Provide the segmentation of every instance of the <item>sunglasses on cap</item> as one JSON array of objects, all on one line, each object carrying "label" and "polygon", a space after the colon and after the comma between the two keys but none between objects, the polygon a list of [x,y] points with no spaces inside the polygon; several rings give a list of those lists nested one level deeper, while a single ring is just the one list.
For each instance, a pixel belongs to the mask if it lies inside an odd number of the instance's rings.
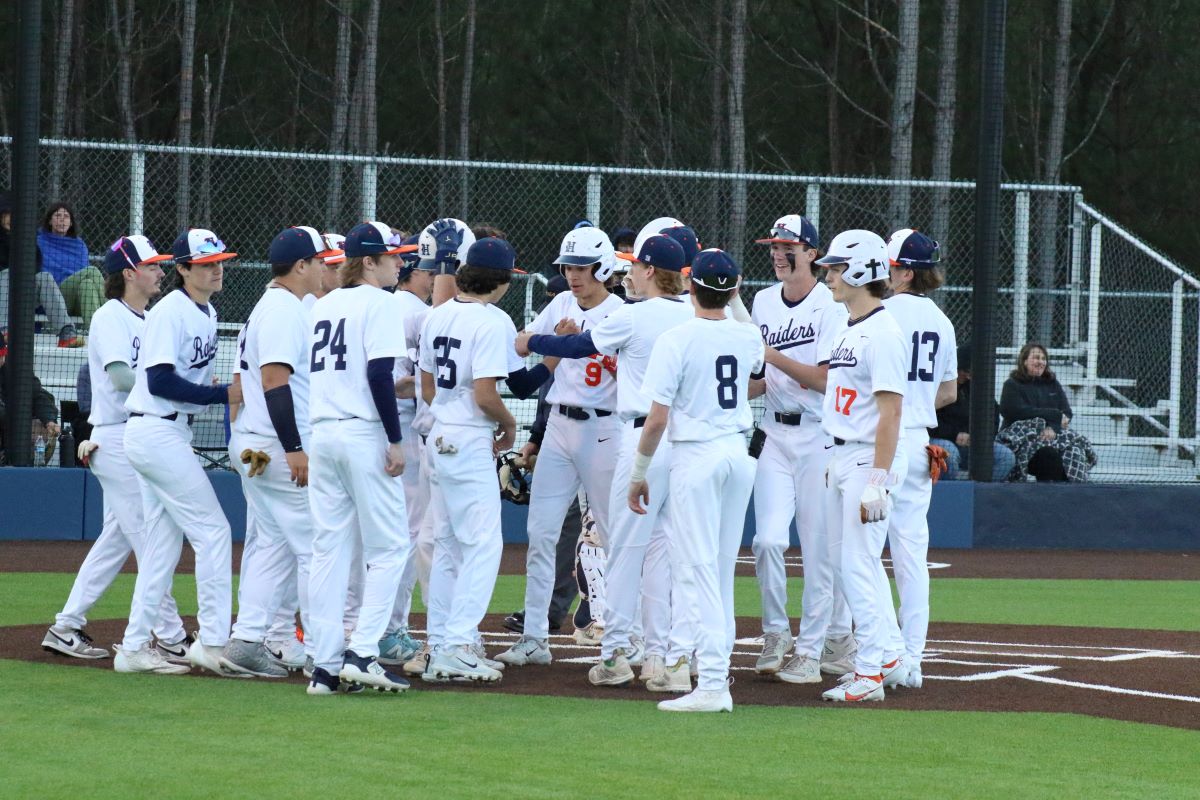
[{"label": "sunglasses on cap", "polygon": [[807,247],[810,246],[798,233],[794,232],[787,228],[779,227],[771,228],[771,238],[786,242],[801,244]]},{"label": "sunglasses on cap", "polygon": [[196,250],[192,251],[189,255],[189,258],[194,258],[224,253],[227,249],[225,243],[219,239],[214,237],[206,237],[198,246]]}]

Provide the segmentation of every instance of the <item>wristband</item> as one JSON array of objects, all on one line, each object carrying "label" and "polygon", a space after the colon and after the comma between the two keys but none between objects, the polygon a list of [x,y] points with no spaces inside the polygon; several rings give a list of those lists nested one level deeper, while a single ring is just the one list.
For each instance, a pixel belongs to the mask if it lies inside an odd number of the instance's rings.
[{"label": "wristband", "polygon": [[653,457],[652,455],[647,455],[637,452],[634,461],[630,477],[630,482],[636,484],[644,481],[650,464]]}]

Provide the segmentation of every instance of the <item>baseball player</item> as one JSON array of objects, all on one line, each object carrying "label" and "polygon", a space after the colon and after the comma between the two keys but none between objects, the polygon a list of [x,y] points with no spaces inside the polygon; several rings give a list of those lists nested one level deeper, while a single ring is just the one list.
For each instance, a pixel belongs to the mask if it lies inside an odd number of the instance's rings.
[{"label": "baseball player", "polygon": [[[560,362],[547,398],[553,408],[533,478],[527,526],[528,538],[524,633],[510,649],[496,657],[500,662],[515,665],[551,663],[547,616],[554,582],[556,545],[567,509],[582,485],[588,498],[609,498],[622,427],[614,412],[616,401],[615,361],[597,354],[590,358]],[[557,295],[528,327],[529,333],[550,334],[563,322],[583,330],[591,330],[624,303],[604,286],[615,267],[615,251],[605,232],[595,227],[579,227],[568,232],[562,241],[556,262],[569,282],[570,292]],[[606,545],[609,520],[607,504],[594,501],[592,508],[602,545]]]},{"label": "baseball player", "polygon": [[[767,346],[765,378],[765,411],[761,429],[766,438],[757,462],[754,497],[756,530],[752,546],[763,607],[763,649],[754,669],[760,674],[777,674],[782,681],[813,684],[821,680],[820,662],[827,639],[843,660],[846,649],[853,649],[850,612],[834,586],[834,569],[826,538],[823,503],[825,469],[830,453],[828,438],[821,427],[823,397],[833,336],[845,323],[847,313],[815,275],[814,262],[820,255],[817,230],[807,218],[793,214],[776,219],[769,236],[756,242],[769,245],[773,270],[779,282],[755,294],[752,317]],[[804,558],[803,608],[798,637],[793,641],[787,610],[787,579],[784,560],[794,519]],[[841,665],[838,675],[850,669]]]},{"label": "baseball player", "polygon": [[[645,653],[642,673],[651,691],[691,691],[688,658],[692,646],[677,629],[675,639],[668,639],[672,618],[670,573],[667,552],[670,529],[667,487],[668,444],[647,477],[654,499],[643,516],[635,514],[627,507],[626,492],[638,440],[651,404],[641,390],[652,348],[660,334],[695,317],[692,306],[679,298],[685,251],[675,240],[650,228],[641,231],[630,261],[629,279],[635,295],[645,300],[623,305],[590,331],[563,337],[523,334],[517,340],[517,352],[577,358],[597,353],[617,357],[621,366],[617,380],[617,413],[624,428],[609,501],[610,524],[605,573],[607,588],[607,623],[601,643],[601,660],[588,674],[593,685],[625,685],[635,678],[628,660],[641,604],[645,622]],[[673,665],[664,674],[664,662]]]},{"label": "baseball player", "polygon": [[[400,264],[389,227],[374,221],[358,225],[347,234],[343,247],[347,260],[341,268],[342,286],[314,303],[310,315],[310,413],[313,425],[309,479],[314,532],[309,584],[310,631],[313,641],[314,670],[307,691],[311,696],[336,693],[341,681],[396,693],[409,689],[409,682],[378,664],[378,644],[388,624],[409,550],[409,536],[400,521],[407,519],[402,486],[397,480],[405,466],[393,377],[394,361],[406,354],[402,325],[393,298],[383,289],[395,286]],[[344,603],[356,541],[360,542],[367,572],[357,624],[346,648],[343,624]]]},{"label": "baseball player", "polygon": [[889,583],[881,562],[890,508],[889,490],[902,483],[907,465],[901,423],[902,400],[906,390],[909,355],[896,321],[882,305],[888,278],[887,246],[879,236],[863,229],[842,232],[831,241],[829,254],[816,262],[828,268],[826,280],[834,299],[848,306],[849,322],[836,334],[830,357],[822,417],[823,430],[833,438],[832,455],[827,466],[826,517],[830,547],[839,555],[838,574],[853,617],[858,644],[854,670],[836,687],[822,694],[826,701],[855,702],[884,700],[884,686],[897,684],[904,676]]},{"label": "baseball player", "polygon": [[146,531],[139,562],[129,621],[113,666],[120,672],[164,672],[142,652],[147,648],[186,535],[194,552],[200,629],[198,638],[187,651],[189,663],[221,675],[231,674],[219,663],[229,637],[231,613],[231,531],[212,486],[192,450],[189,417],[211,404],[240,404],[242,395],[237,385],[213,384],[213,367],[218,345],[216,312],[208,300],[223,287],[223,261],[236,257],[212,231],[193,228],[182,233],[172,245],[176,268],[176,289],[168,293],[147,314],[135,383],[124,405],[131,415],[125,427],[124,444],[130,465],[138,472]]},{"label": "baseball player", "polygon": [[430,680],[497,681],[501,676],[476,649],[478,625],[486,612],[498,572],[502,547],[500,500],[493,466],[495,454],[511,448],[515,438],[515,421],[498,393],[498,380],[506,380],[516,397],[529,397],[550,374],[544,364],[527,371],[512,347],[517,333],[508,315],[494,305],[507,291],[515,264],[515,253],[507,241],[489,236],[473,243],[455,276],[459,290],[455,299],[430,311],[421,330],[419,363],[423,396],[435,421],[426,440],[432,503],[445,523],[437,525],[430,583],[429,628],[430,653],[424,676]]},{"label": "baseball player", "polygon": [[887,536],[900,600],[899,621],[904,643],[905,686],[918,689],[922,684],[921,664],[929,622],[928,524],[927,520],[932,488],[927,430],[937,426],[936,410],[955,401],[957,394],[957,344],[953,324],[926,294],[943,284],[939,244],[924,233],[905,228],[892,233],[888,245],[890,281],[894,294],[883,303],[896,320],[911,353],[903,405],[904,440],[908,465],[905,482],[895,491]]},{"label": "baseball player", "polygon": [[[416,411],[416,349],[408,344],[406,335],[406,355],[396,361],[394,376],[398,408],[407,466],[401,478],[405,494],[410,545],[409,555],[386,634],[379,644],[380,662],[386,666],[402,666],[419,651],[421,644],[409,634],[409,615],[415,587],[420,582],[423,596],[428,596],[428,584],[433,542],[424,543],[419,540],[429,496],[428,477],[422,468],[420,436],[412,429]],[[433,276],[431,272],[417,269],[419,236],[403,237],[400,245],[402,263],[394,296],[408,328],[410,320],[422,319],[429,308],[428,303],[432,289]]]},{"label": "baseball player", "polygon": [[[169,255],[160,255],[143,235],[121,237],[110,247],[104,262],[106,303],[93,315],[88,338],[88,367],[92,390],[92,404],[88,422],[93,426],[90,439],[79,443],[79,461],[89,465],[103,489],[104,518],[101,532],[81,566],[66,603],[43,639],[42,648],[75,658],[98,659],[110,656],[108,649],[94,646],[84,630],[88,611],[111,584],[132,551],[140,561],[145,536],[141,494],[136,474],[125,456],[123,439],[128,413],[123,405],[134,382],[145,325],[145,312],[148,302],[159,295],[163,272],[159,262],[171,259]],[[125,654],[138,672],[185,672],[188,640],[170,590],[163,593],[154,630],[155,645]]]},{"label": "baseball player", "polygon": [[239,589],[239,613],[221,662],[228,670],[261,677],[285,677],[288,669],[273,660],[264,642],[276,611],[281,607],[290,574],[295,572],[303,628],[308,629],[308,583],[313,533],[308,493],[308,452],[311,436],[309,413],[309,325],[303,297],[320,289],[325,258],[333,255],[315,228],[288,227],[271,242],[268,255],[273,277],[245,324],[238,358],[245,407],[234,422],[229,451],[242,456],[232,461],[240,472],[256,525],[256,541],[250,557],[244,560]]},{"label": "baseball player", "polygon": [[732,699],[728,690],[729,662],[735,638],[733,594],[735,564],[754,479],[754,461],[747,452],[745,433],[754,425],[748,394],[750,375],[762,369],[765,345],[755,327],[726,317],[726,307],[740,286],[740,268],[724,251],[708,248],[697,255],[691,267],[691,301],[696,317],[661,333],[653,347],[642,389],[652,404],[640,437],[627,488],[627,504],[636,514],[644,514],[656,497],[646,478],[664,432],[673,446],[669,467],[669,500],[674,535],[670,542],[671,574],[679,604],[694,635],[699,674],[697,688],[683,697],[658,703],[659,710],[689,712],[732,711]]}]

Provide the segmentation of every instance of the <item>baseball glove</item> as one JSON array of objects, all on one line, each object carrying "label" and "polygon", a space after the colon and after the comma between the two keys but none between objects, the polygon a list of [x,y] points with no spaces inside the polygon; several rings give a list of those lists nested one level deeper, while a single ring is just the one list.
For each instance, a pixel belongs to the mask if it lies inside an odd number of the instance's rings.
[{"label": "baseball glove", "polygon": [[526,474],[527,470],[531,471],[532,464],[527,466],[525,461],[517,452],[509,451],[499,455],[496,460],[498,478],[501,498],[518,505],[525,505],[529,503],[530,495],[530,481]]},{"label": "baseball glove", "polygon": [[247,448],[242,451],[240,455],[240,459],[243,464],[249,465],[247,477],[252,478],[264,473],[267,466],[271,460],[270,456],[264,452]]},{"label": "baseball glove", "polygon": [[925,449],[929,457],[929,473],[933,484],[936,484],[940,478],[948,470],[948,454],[946,450],[938,445],[926,445]]}]

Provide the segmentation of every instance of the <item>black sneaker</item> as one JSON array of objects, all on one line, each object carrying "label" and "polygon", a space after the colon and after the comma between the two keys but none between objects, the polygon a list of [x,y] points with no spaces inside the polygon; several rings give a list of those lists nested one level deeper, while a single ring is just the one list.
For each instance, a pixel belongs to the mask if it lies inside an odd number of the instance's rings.
[{"label": "black sneaker", "polygon": [[[520,610],[514,612],[506,617],[503,622],[503,627],[510,631],[520,634],[524,634],[524,624],[525,614],[524,610]],[[560,633],[562,626],[562,621],[548,618],[548,629],[550,633]]]}]

